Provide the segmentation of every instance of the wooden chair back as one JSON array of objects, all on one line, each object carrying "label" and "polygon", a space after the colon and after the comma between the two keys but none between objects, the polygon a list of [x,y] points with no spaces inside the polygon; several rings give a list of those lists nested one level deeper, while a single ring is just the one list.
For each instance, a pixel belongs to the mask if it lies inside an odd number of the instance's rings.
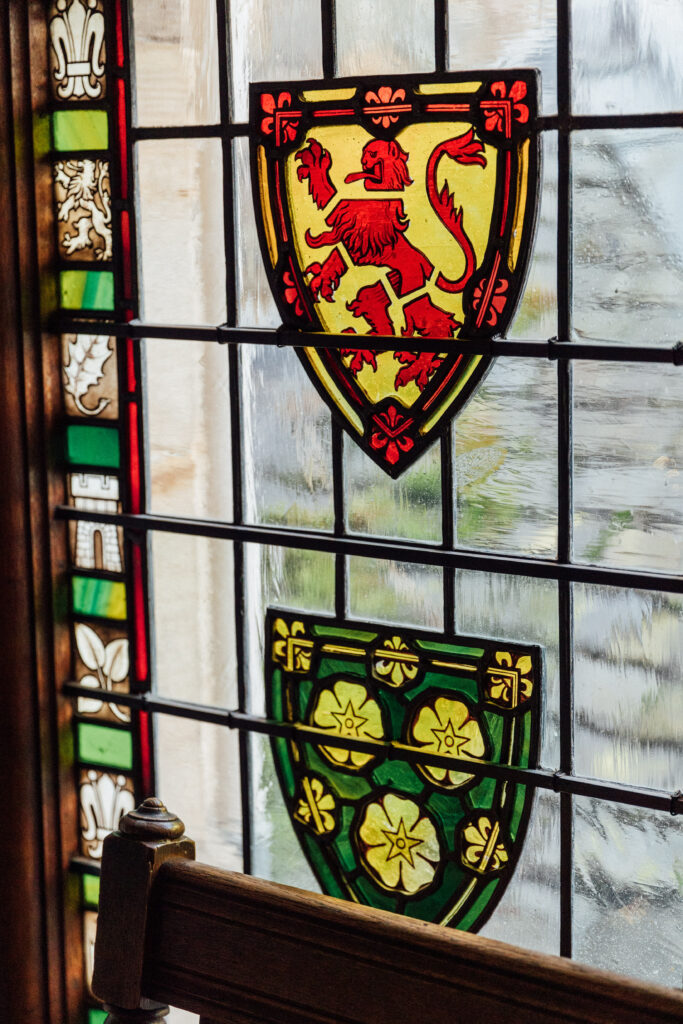
[{"label": "wooden chair back", "polygon": [[503,943],[195,863],[193,842],[183,836],[183,824],[156,800],[149,800],[122,821],[120,830],[105,841],[93,989],[110,1009],[109,1024],[162,1022],[169,1004],[201,1014],[202,1024],[566,1024],[670,1024],[683,1021],[683,994],[630,981],[553,956],[534,953]]}]

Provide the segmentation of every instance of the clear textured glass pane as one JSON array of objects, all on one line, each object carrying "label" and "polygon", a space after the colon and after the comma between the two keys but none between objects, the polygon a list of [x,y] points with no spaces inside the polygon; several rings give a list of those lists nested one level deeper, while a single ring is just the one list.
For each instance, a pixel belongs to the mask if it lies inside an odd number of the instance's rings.
[{"label": "clear textured glass pane", "polygon": [[458,570],[456,574],[455,593],[456,627],[459,633],[508,640],[518,643],[528,642],[541,645],[544,650],[544,691],[542,695],[542,733],[541,762],[544,767],[556,769],[559,762],[558,643],[558,609],[557,586],[555,582],[518,576]]},{"label": "clear textured glass pane", "polygon": [[528,67],[539,68],[542,78],[542,109],[544,113],[554,113],[557,108],[556,77],[556,0],[521,0],[512,9],[506,0],[449,0],[449,69],[455,70]]},{"label": "clear textured glass pane", "polygon": [[363,453],[353,441],[344,437],[344,457],[348,528],[352,532],[439,542],[441,538],[441,447],[439,441],[395,481]]},{"label": "clear textured glass pane", "polygon": [[146,431],[150,506],[154,513],[230,520],[232,516],[232,498],[230,464],[230,401],[227,352],[224,346],[206,343],[154,339],[145,343],[146,389]]},{"label": "clear textured glass pane", "polygon": [[574,952],[575,957],[592,965],[660,984],[680,988],[683,953],[683,821],[670,815],[577,797],[575,805]]},{"label": "clear textured glass pane", "polygon": [[574,285],[574,319],[577,336],[652,343],[680,338],[680,316],[683,310],[683,206],[671,200],[680,191],[680,169],[683,158],[683,136],[675,129],[612,130],[578,132],[573,135]]},{"label": "clear textured glass pane", "polygon": [[243,0],[230,6],[233,117],[237,121],[248,121],[248,87],[250,82],[273,81],[292,79],[301,80],[322,77],[322,39],[319,0],[288,0],[287,4],[279,0]]},{"label": "clear textured glass pane", "polygon": [[142,315],[151,321],[220,324],[226,319],[225,284],[225,259],[223,235],[223,190],[221,144],[217,139],[175,139],[167,141],[150,141],[138,143],[136,147],[138,191],[138,228],[140,248],[141,296]]},{"label": "clear textured glass pane", "polygon": [[490,919],[481,930],[481,935],[547,953],[559,955],[560,915],[560,866],[559,862],[560,840],[559,798],[554,794],[539,790],[535,795],[527,833],[514,873],[505,893]]},{"label": "clear textured glass pane", "polygon": [[683,567],[683,376],[679,370],[650,364],[577,363],[575,367],[574,409],[574,548],[578,560],[627,567],[642,567],[665,572],[679,572]]},{"label": "clear textured glass pane", "polygon": [[683,55],[683,6],[674,0],[573,0],[572,9],[573,105],[575,113],[614,114],[680,110],[683,103],[683,75],[681,71],[681,59]]},{"label": "clear textured glass pane", "polygon": [[218,60],[215,0],[132,0],[132,30],[135,60],[135,118],[138,125],[155,126],[216,123],[219,119]]},{"label": "clear textured glass pane", "polygon": [[575,638],[575,761],[577,773],[635,785],[676,790],[681,784],[683,737],[683,688],[680,681],[680,667],[683,662],[683,596],[604,587],[574,585]]},{"label": "clear textured glass pane", "polygon": [[457,491],[456,529],[459,545],[517,553],[554,555],[556,551],[556,509],[557,457],[556,452],[557,386],[556,369],[549,361],[504,358],[498,360],[455,423],[455,471]]},{"label": "clear textured glass pane", "polygon": [[250,738],[252,773],[252,871],[256,876],[308,890],[319,892],[320,888],[310,868],[294,832],[281,792],[268,737],[253,734]]},{"label": "clear textured glass pane", "polygon": [[348,572],[350,613],[352,617],[366,620],[411,625],[431,629],[443,629],[443,584],[442,571],[437,567],[351,556],[348,560]]},{"label": "clear textured glass pane", "polygon": [[155,690],[165,696],[223,707],[234,707],[237,702],[235,651],[233,571],[233,552],[231,542],[207,538],[155,533],[152,537],[151,562],[155,628]]},{"label": "clear textured glass pane", "polygon": [[257,234],[251,186],[249,146],[249,140],[245,138],[236,138],[233,143],[236,242],[237,253],[236,270],[238,325],[250,327],[279,327],[281,320],[273,298],[265,271]]},{"label": "clear textured glass pane", "polygon": [[557,271],[556,267],[557,247],[557,132],[543,132],[542,137],[542,160],[540,190],[540,202],[534,243],[527,277],[513,322],[508,332],[509,337],[527,339],[547,339],[557,334]]},{"label": "clear textured glass pane", "polygon": [[[248,520],[329,529],[333,524],[331,435],[330,418],[327,408],[310,382],[293,349],[267,346],[244,345],[241,350],[242,410],[243,435],[245,514]],[[235,140],[235,177],[238,238],[238,321],[243,326],[277,327],[280,322],[263,267],[255,226],[249,171],[248,140]]]},{"label": "clear textured glass pane", "polygon": [[245,515],[249,521],[275,523],[319,529],[331,529],[333,522],[331,433],[330,417],[326,407],[311,384],[293,349],[278,349],[272,346],[243,346],[241,360]]},{"label": "clear textured glass pane", "polygon": [[156,715],[155,728],[158,792],[162,794],[165,804],[182,818],[187,833],[196,843],[197,860],[221,868],[240,871],[242,867],[242,830],[239,761],[237,734],[227,727],[165,715]]},{"label": "clear textured glass pane", "polygon": [[402,0],[357,0],[336,5],[337,55],[338,75],[352,75],[430,71],[434,70],[434,5],[432,0],[411,0],[410,4]]},{"label": "clear textured glass pane", "polygon": [[295,609],[300,611],[333,613],[335,597],[335,559],[333,555],[290,548],[270,547],[247,544],[244,548],[244,576],[246,584],[246,650],[249,710],[256,714],[265,714],[264,671],[264,632],[266,611],[269,606]]}]

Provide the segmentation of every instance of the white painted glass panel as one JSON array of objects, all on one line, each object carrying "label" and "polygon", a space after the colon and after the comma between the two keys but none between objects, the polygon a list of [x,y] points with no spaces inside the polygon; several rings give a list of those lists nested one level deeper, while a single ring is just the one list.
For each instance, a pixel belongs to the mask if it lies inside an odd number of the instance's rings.
[{"label": "white painted glass panel", "polygon": [[220,116],[218,85],[218,60],[215,0],[132,0],[131,7],[135,81],[135,123],[145,126],[171,126],[216,123]]},{"label": "white painted glass panel", "polygon": [[222,155],[220,141],[215,139],[175,139],[137,143],[135,151],[137,164],[139,261],[141,305],[141,316],[152,322],[218,325],[226,320]]}]

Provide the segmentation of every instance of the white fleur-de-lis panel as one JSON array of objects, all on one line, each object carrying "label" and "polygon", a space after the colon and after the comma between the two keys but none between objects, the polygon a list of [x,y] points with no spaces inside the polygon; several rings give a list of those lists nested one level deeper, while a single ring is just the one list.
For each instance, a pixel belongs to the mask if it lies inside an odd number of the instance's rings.
[{"label": "white fleur-de-lis panel", "polygon": [[109,160],[71,159],[58,161],[54,166],[54,181],[60,251],[63,257],[82,260],[109,261],[112,257],[111,197],[109,174]]},{"label": "white fleur-de-lis panel", "polygon": [[102,853],[102,844],[107,835],[117,827],[123,815],[134,809],[135,803],[131,778],[119,774],[112,774],[91,769],[84,769],[81,774],[80,795],[81,829],[81,843],[83,854],[95,860],[100,860]]},{"label": "white fleur-de-lis panel", "polygon": [[88,989],[92,992],[92,980],[94,969],[95,946],[98,915],[95,911],[89,910],[83,914],[83,944],[84,960],[85,978]]},{"label": "white fleur-de-lis panel", "polygon": [[99,99],[104,95],[105,53],[105,23],[100,0],[71,0],[70,4],[65,0],[58,0],[53,8],[54,13],[49,26],[50,31],[52,66],[56,94],[60,100]]}]

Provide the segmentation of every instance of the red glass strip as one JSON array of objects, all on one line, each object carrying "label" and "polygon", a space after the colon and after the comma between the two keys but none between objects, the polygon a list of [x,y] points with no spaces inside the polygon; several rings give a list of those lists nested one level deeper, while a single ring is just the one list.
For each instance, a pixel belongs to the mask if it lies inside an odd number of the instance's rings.
[{"label": "red glass strip", "polygon": [[123,210],[121,214],[120,227],[121,225],[121,240],[123,272],[123,291],[125,300],[130,301],[132,297],[132,277],[131,254],[130,225],[130,219],[128,211]]},{"label": "red glass strip", "polygon": [[137,387],[137,382],[135,360],[135,344],[131,338],[126,339],[127,386],[129,394],[135,394]]},{"label": "red glass strip", "polygon": [[129,421],[128,425],[129,431],[129,468],[130,512],[137,514],[141,512],[140,493],[140,470],[138,416],[138,403],[132,400],[128,407]]},{"label": "red glass strip", "polygon": [[117,108],[119,155],[120,187],[120,198],[124,200],[128,199],[128,173],[127,150],[127,127],[126,106],[125,83],[120,78],[117,82]]},{"label": "red glass strip", "polygon": [[427,410],[433,403],[452,378],[461,362],[463,358],[461,354],[456,360],[443,381],[431,396],[425,403],[424,410]]},{"label": "red glass strip", "polygon": [[142,552],[140,546],[136,544],[132,547],[133,590],[133,606],[134,610],[133,621],[135,636],[135,667],[136,681],[138,685],[147,683],[148,677],[148,657],[145,610],[145,594]]},{"label": "red glass strip", "polygon": [[353,116],[355,112],[352,108],[345,108],[343,109],[323,109],[314,111],[313,116],[316,118],[339,116]]},{"label": "red glass strip", "polygon": [[151,791],[152,785],[151,758],[151,750],[150,733],[151,725],[149,712],[143,711],[139,711],[139,743],[141,783],[144,797],[153,795]]},{"label": "red glass strip", "polygon": [[424,105],[427,112],[466,112],[470,110],[470,103],[432,103]]},{"label": "red glass strip", "polygon": [[116,5],[116,56],[117,64],[120,68],[124,67],[125,59],[125,52],[123,30],[123,17],[121,0],[117,0]]}]

